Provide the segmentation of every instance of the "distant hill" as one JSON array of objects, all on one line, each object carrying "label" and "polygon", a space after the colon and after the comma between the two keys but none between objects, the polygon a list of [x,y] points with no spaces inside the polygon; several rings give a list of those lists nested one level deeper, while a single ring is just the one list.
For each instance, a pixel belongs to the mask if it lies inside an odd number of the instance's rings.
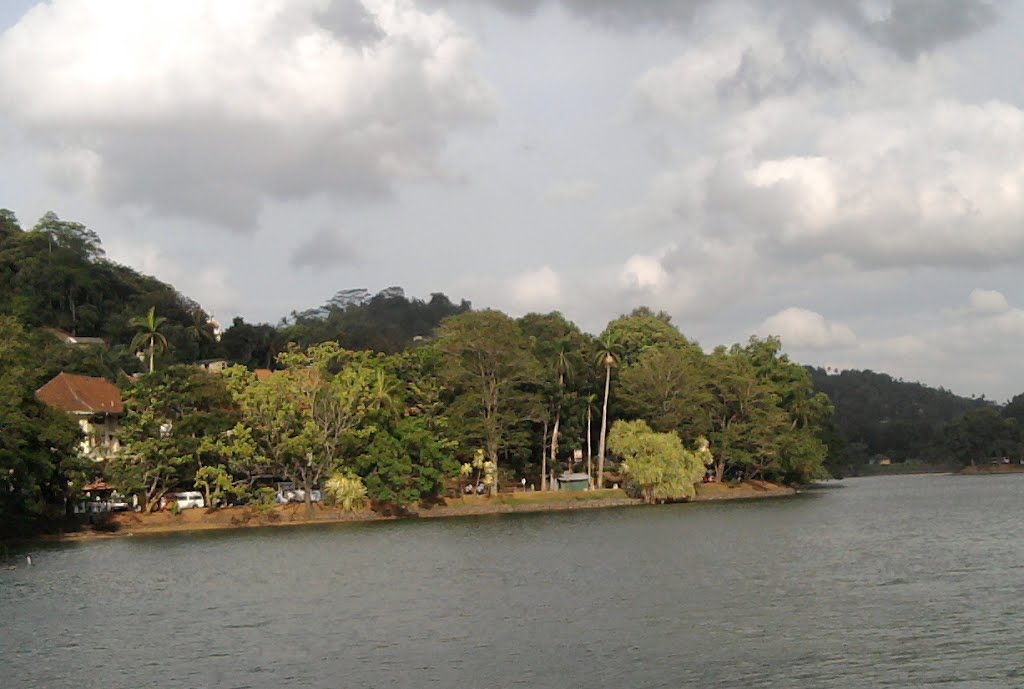
[{"label": "distant hill", "polygon": [[919,458],[927,460],[929,449],[935,445],[945,425],[972,410],[993,406],[988,400],[963,398],[943,388],[934,388],[915,382],[903,382],[881,372],[851,370],[831,374],[820,368],[808,367],[816,390],[828,394],[835,408],[834,425],[847,446],[850,462],[854,464],[864,463],[876,455],[884,455],[896,461]]},{"label": "distant hill", "polygon": [[167,361],[194,361],[214,354],[217,344],[210,338],[198,338],[189,333],[196,323],[205,326],[208,316],[198,304],[184,296],[168,284],[106,259],[98,234],[79,223],[66,221],[48,212],[31,229],[23,229],[12,212],[0,208],[0,315],[14,316],[29,329],[57,329],[81,338],[101,338],[110,348],[98,348],[88,357],[72,357],[65,363],[68,371],[111,376],[112,370],[130,368],[138,362],[127,349],[136,331],[130,320],[143,316],[151,307],[165,321],[161,329],[170,344]]},{"label": "distant hill", "polygon": [[[406,348],[419,337],[429,337],[444,318],[471,309],[469,301],[454,303],[444,294],[433,293],[428,301],[406,297],[401,287],[390,287],[372,296],[366,289],[342,290],[321,307],[292,314],[275,325],[248,323],[236,317],[218,342],[208,326],[209,317],[199,304],[178,292],[173,286],[106,259],[98,234],[80,223],[62,220],[55,213],[47,213],[31,229],[24,229],[11,211],[0,209],[0,315],[13,315],[32,332],[59,329],[79,339],[102,338],[108,348],[55,348],[50,358],[58,370],[116,378],[120,371],[134,372],[140,364],[128,348],[136,332],[130,321],[146,314],[151,307],[164,322],[161,331],[168,339],[168,349],[157,358],[158,364],[185,363],[220,357],[252,367],[273,367],[275,356],[293,341],[305,346],[333,339],[349,349],[366,349],[393,354]],[[50,337],[38,340],[48,346]]]}]

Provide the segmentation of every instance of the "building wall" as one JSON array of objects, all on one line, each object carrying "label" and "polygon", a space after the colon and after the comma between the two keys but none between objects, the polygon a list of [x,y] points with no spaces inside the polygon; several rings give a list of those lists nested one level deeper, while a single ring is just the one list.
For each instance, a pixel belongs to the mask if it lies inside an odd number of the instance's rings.
[{"label": "building wall", "polygon": [[79,424],[85,436],[81,444],[83,454],[97,461],[101,461],[120,449],[120,444],[118,436],[119,428],[118,417],[110,414],[101,417],[93,416],[79,416]]}]

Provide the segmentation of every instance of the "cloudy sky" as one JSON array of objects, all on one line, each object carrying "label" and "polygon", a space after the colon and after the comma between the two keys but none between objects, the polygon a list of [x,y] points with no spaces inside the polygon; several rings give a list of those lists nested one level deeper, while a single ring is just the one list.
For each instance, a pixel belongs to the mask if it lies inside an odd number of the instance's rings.
[{"label": "cloudy sky", "polygon": [[29,226],[47,209],[99,231],[111,258],[168,280],[226,322],[234,315],[274,322],[289,312],[319,305],[341,288],[401,286],[418,297],[437,291],[515,313],[558,309],[594,333],[611,318],[642,303],[670,312],[683,331],[706,347],[745,340],[751,333],[780,335],[794,359],[823,366],[868,368],[1001,401],[1024,390],[1024,283],[1024,0],[161,0],[1,0],[0,19],[0,201]]}]

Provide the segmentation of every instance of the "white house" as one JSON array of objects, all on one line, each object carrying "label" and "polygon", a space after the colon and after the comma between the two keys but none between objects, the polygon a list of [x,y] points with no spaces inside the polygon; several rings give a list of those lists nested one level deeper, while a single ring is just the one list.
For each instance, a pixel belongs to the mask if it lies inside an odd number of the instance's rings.
[{"label": "white house", "polygon": [[82,453],[97,461],[101,461],[120,449],[120,443],[118,438],[119,418],[124,410],[121,396],[117,387],[105,379],[66,373],[62,372],[36,391],[35,396],[43,403],[71,414],[76,418],[85,436],[82,442]]}]

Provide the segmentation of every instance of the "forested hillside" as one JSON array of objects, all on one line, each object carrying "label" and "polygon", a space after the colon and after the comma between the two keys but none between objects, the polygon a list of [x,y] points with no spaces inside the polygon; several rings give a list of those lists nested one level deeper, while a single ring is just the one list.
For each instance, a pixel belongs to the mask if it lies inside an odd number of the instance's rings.
[{"label": "forested hillside", "polygon": [[305,347],[325,342],[337,342],[347,349],[374,351],[389,354],[400,352],[419,338],[428,337],[445,318],[470,310],[471,304],[464,300],[456,305],[443,293],[433,293],[429,301],[406,297],[401,287],[390,287],[372,296],[366,289],[343,289],[321,307],[291,314],[276,325],[247,323],[236,317],[221,339],[222,353],[228,360],[254,368],[273,368],[277,364],[275,359],[290,342]]},{"label": "forested hillside", "polygon": [[168,343],[161,353],[170,361],[193,361],[214,354],[217,345],[207,332],[208,316],[198,304],[182,295],[168,284],[106,259],[99,236],[80,223],[65,221],[48,212],[30,229],[23,229],[11,211],[0,210],[0,314],[12,316],[28,328],[46,327],[59,329],[77,336],[104,338],[110,349],[81,350],[65,364],[66,370],[115,377],[117,370],[134,371],[141,365],[129,349],[138,329],[132,320],[144,317],[151,307],[161,320],[161,334]]},{"label": "forested hillside", "polygon": [[57,350],[58,370],[117,379],[119,373],[137,373],[143,366],[132,346],[151,308],[160,339],[155,355],[157,365],[188,363],[219,356],[252,368],[275,368],[276,358],[291,341],[306,346],[334,340],[348,349],[395,353],[409,346],[418,337],[429,336],[445,317],[470,310],[469,302],[452,303],[445,294],[434,293],[428,301],[407,298],[400,287],[390,287],[373,296],[365,289],[342,290],[321,307],[292,314],[275,325],[247,323],[237,316],[218,340],[204,308],[168,284],[106,259],[99,234],[79,223],[64,220],[49,212],[32,227],[24,230],[13,213],[0,208],[0,314],[12,316],[27,329],[55,328],[77,336],[103,338],[108,347]]},{"label": "forested hillside", "polygon": [[993,403],[980,399],[963,398],[943,388],[932,388],[917,382],[903,382],[885,374],[871,371],[846,370],[833,375],[824,369],[809,367],[815,389],[828,395],[834,406],[834,424],[845,443],[849,464],[860,465],[879,454],[898,462],[914,459],[933,461],[940,452],[945,426],[971,411],[993,407]]}]

